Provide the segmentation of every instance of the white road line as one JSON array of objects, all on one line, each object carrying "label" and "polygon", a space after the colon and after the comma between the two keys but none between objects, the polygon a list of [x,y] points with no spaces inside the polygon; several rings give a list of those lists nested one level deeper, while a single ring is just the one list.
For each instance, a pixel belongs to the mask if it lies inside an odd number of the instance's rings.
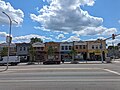
[{"label": "white road line", "polygon": [[101,68],[28,68],[26,69],[10,69],[8,70],[13,71],[26,70],[101,70]]},{"label": "white road line", "polygon": [[102,69],[104,70],[115,74],[120,76],[120,73],[112,70],[106,69]]},{"label": "white road line", "polygon": [[93,82],[97,81],[106,82],[104,81],[108,82],[112,82],[115,81],[116,82],[120,82],[120,79],[79,79],[81,80],[75,79],[77,80],[0,80],[0,83],[9,83],[14,82],[12,83],[23,82]]}]

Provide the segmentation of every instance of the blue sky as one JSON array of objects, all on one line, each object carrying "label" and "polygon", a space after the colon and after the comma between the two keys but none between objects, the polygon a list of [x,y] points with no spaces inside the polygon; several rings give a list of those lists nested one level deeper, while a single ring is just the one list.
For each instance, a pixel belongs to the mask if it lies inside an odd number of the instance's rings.
[{"label": "blue sky", "polygon": [[[12,30],[13,42],[29,42],[30,38],[35,37],[43,38],[44,42],[53,41],[58,41],[56,42],[65,41],[70,41],[77,40],[75,41],[84,40],[93,40],[99,38],[105,38],[110,37],[112,33],[118,34],[119,33],[120,33],[119,27],[120,29],[120,4],[119,6],[120,0],[69,0],[28,0],[30,1],[22,0],[0,0],[0,43],[5,42],[5,38],[7,35],[9,28],[9,21],[7,17],[2,12],[1,14],[2,11],[6,12],[10,16],[12,20],[16,20],[18,23],[17,25],[14,21],[12,25]],[[120,42],[120,37],[118,36],[114,41],[116,44]],[[108,40],[107,43],[110,44],[112,40]]]}]

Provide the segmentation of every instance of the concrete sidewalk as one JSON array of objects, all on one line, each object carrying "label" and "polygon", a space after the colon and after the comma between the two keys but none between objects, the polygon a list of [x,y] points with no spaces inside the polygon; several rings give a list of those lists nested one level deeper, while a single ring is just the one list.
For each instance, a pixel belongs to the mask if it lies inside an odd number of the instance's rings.
[{"label": "concrete sidewalk", "polygon": [[112,62],[115,63],[120,63],[120,59],[112,59]]}]

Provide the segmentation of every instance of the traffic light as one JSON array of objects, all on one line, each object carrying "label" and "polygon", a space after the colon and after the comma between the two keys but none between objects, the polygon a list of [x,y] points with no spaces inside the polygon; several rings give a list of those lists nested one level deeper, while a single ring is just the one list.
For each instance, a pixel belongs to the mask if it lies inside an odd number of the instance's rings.
[{"label": "traffic light", "polygon": [[115,34],[112,34],[112,38],[114,41],[115,37]]}]

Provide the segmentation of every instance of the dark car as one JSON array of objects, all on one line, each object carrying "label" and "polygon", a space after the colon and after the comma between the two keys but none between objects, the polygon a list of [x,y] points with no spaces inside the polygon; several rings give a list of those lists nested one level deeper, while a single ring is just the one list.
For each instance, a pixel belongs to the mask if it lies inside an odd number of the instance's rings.
[{"label": "dark car", "polygon": [[43,62],[44,65],[55,64],[60,64],[60,61],[57,61],[53,60],[55,61],[49,60]]}]

